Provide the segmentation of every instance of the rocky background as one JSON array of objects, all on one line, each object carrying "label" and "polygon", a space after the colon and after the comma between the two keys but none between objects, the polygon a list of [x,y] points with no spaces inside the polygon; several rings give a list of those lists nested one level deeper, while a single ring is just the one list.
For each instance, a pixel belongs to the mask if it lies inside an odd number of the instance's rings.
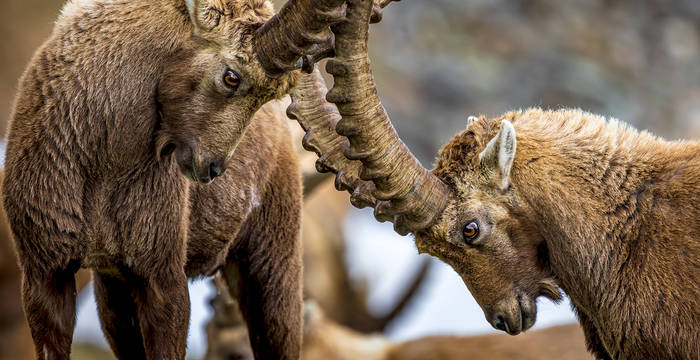
[{"label": "rocky background", "polygon": [[383,22],[373,29],[371,54],[377,79],[384,102],[400,134],[426,165],[430,164],[439,145],[463,127],[466,115],[479,114],[495,116],[509,110],[537,106],[545,108],[578,107],[588,111],[621,119],[670,139],[698,137],[700,132],[700,2],[696,0],[653,1],[575,0],[450,0],[406,1],[391,4],[386,10]]}]

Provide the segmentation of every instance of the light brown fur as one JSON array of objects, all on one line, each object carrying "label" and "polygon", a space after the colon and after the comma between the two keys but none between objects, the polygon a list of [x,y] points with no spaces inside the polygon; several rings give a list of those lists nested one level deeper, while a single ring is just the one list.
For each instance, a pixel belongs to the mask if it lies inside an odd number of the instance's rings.
[{"label": "light brown fur", "polygon": [[[379,333],[369,334],[360,332],[337,323],[327,317],[315,302],[305,302],[303,360],[450,360],[475,359],[508,360],[514,359],[527,360],[539,360],[556,359],[577,360],[592,359],[591,355],[587,352],[583,333],[577,324],[562,325],[529,332],[515,338],[499,334],[493,334],[473,336],[428,336],[400,343],[391,341]],[[245,330],[241,327],[229,327],[226,332],[219,334],[218,338],[209,338],[212,347],[204,359],[208,360],[234,359],[241,360],[253,360]],[[235,315],[226,319],[236,322]],[[217,298],[216,306],[221,304],[221,298]]]},{"label": "light brown fur", "polygon": [[583,334],[579,326],[575,324],[557,326],[528,332],[515,338],[500,334],[493,334],[468,337],[450,336],[432,336],[418,339],[395,345],[384,360],[451,360],[470,359],[509,360],[513,359],[524,360],[543,360],[550,359],[583,360],[593,358],[587,351]]},{"label": "light brown fur", "polygon": [[[81,267],[94,269],[96,292],[103,328],[113,350],[121,359],[184,359],[189,311],[187,277],[209,275],[224,264],[238,270],[243,309],[258,359],[298,359],[301,343],[301,252],[298,238],[301,191],[296,159],[280,104],[270,104],[252,116],[265,103],[287,92],[296,80],[295,72],[276,79],[266,78],[251,49],[250,39],[255,28],[272,15],[271,6],[263,0],[196,1],[204,11],[196,28],[183,0],[127,1],[75,0],[66,5],[49,40],[39,49],[22,78],[10,126],[3,195],[22,269],[24,305],[39,359],[68,359],[75,316],[75,272]],[[220,83],[227,66],[242,74],[241,85],[234,92]],[[211,184],[210,168],[215,164],[228,170]]]},{"label": "light brown fur", "polygon": [[[700,142],[669,142],[635,130],[625,124],[576,110],[545,111],[530,109],[511,113],[491,121],[482,118],[473,122],[442,149],[434,173],[451,187],[453,198],[437,223],[416,235],[417,249],[439,257],[453,266],[462,277],[494,326],[497,314],[504,316],[513,334],[525,330],[534,323],[535,298],[541,295],[557,299],[556,285],[569,295],[586,333],[589,349],[601,358],[630,359],[672,358],[694,359],[700,357],[700,310],[700,206]],[[517,147],[512,168],[503,188],[503,171],[477,156],[504,126],[506,120],[511,122],[517,135]],[[463,242],[462,227],[473,218],[481,223],[481,234],[472,246]]]}]

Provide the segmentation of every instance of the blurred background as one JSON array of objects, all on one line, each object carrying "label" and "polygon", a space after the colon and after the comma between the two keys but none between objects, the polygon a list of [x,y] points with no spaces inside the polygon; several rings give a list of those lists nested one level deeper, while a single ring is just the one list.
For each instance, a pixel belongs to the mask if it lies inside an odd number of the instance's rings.
[{"label": "blurred background", "polygon": [[[493,117],[510,110],[535,106],[546,108],[579,107],[588,111],[620,119],[669,139],[700,138],[700,0],[586,0],[404,0],[385,9],[383,22],[372,27],[370,48],[374,72],[383,101],[401,137],[425,165],[430,167],[441,144],[465,126],[466,116],[482,114]],[[327,179],[307,199],[304,234],[306,271],[306,296],[315,300],[330,319],[361,334],[379,332],[381,341],[394,344],[431,335],[471,335],[493,332],[475,301],[455,273],[443,263],[418,256],[411,239],[397,236],[389,224],[377,224],[369,211],[348,208],[347,195],[335,192]],[[64,0],[1,0],[0,19],[0,131],[5,134],[18,78],[37,47],[49,34]],[[191,292],[193,306],[188,352],[194,358],[202,357],[208,348],[205,327],[214,312],[208,302],[217,292],[210,281],[193,282]],[[105,346],[89,284],[80,296],[75,342],[100,348]],[[557,305],[541,300],[536,329],[576,321],[566,301]],[[0,304],[16,302],[16,294],[2,288]],[[5,281],[12,276],[11,261],[5,261],[0,280]],[[304,160],[306,168],[312,169],[313,155]],[[3,314],[0,325],[10,323]],[[277,9],[284,1],[274,0]]]}]

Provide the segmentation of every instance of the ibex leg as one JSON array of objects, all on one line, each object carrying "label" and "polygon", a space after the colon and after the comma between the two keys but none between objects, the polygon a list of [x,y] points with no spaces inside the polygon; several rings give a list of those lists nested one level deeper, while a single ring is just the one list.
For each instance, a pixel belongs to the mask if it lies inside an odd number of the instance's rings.
[{"label": "ibex leg", "polygon": [[135,288],[129,281],[95,273],[93,274],[94,279],[95,293],[103,331],[115,355],[121,360],[146,360],[146,355],[134,298]]}]

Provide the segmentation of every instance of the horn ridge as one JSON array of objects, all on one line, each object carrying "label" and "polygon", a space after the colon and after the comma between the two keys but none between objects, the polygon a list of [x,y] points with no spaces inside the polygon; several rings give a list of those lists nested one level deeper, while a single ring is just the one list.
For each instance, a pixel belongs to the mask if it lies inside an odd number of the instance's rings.
[{"label": "horn ridge", "polygon": [[299,60],[302,56],[310,55],[311,61],[318,61],[325,57],[332,55],[333,34],[328,27],[344,18],[345,12],[344,0],[289,0],[278,12],[256,31],[253,41],[253,49],[268,77],[277,78],[286,72],[297,69]]},{"label": "horn ridge", "polygon": [[309,75],[303,75],[292,94],[293,102],[288,111],[290,118],[298,120],[306,132],[303,142],[305,149],[313,151],[319,156],[315,167],[322,172],[332,172],[336,174],[335,185],[338,190],[346,190],[351,193],[350,202],[358,208],[373,206],[375,218],[380,221],[392,221],[396,231],[402,234],[419,231],[431,225],[446,206],[448,195],[448,186],[423,167],[400,139],[380,101],[372,75],[367,49],[368,30],[370,17],[393,0],[381,0],[370,3],[366,0],[349,0],[345,9],[346,17],[331,27],[335,37],[335,57],[327,62],[327,71],[334,76],[334,86],[329,92],[318,70]]},{"label": "horn ridge", "polygon": [[319,157],[316,163],[316,169],[320,172],[331,172],[336,174],[335,185],[336,189],[348,191],[351,195],[351,203],[358,208],[368,207],[376,205],[376,200],[371,194],[374,190],[374,184],[363,180],[359,176],[360,162],[347,159],[343,153],[349,141],[335,132],[335,128],[341,117],[337,110],[336,106],[326,101],[325,96],[328,91],[319,70],[315,69],[313,73],[302,75],[297,85],[291,93],[292,103],[287,110],[288,117],[299,122],[306,133],[302,141],[304,148],[316,153]]},{"label": "horn ridge", "polygon": [[367,51],[368,30],[370,19],[376,8],[374,2],[363,0],[348,0],[345,19],[331,27],[335,35],[335,58],[328,61],[327,71],[334,76],[334,85],[327,95],[327,100],[335,103],[342,118],[337,122],[336,130],[339,134],[347,137],[349,142],[344,152],[348,158],[359,160],[362,164],[359,175],[362,180],[371,180],[377,188],[372,195],[380,201],[376,204],[375,216],[380,221],[389,219],[394,222],[395,230],[402,234],[418,231],[432,224],[447,202],[447,186],[422,166],[398,136],[384,108],[381,104],[371,71],[371,66]]}]

